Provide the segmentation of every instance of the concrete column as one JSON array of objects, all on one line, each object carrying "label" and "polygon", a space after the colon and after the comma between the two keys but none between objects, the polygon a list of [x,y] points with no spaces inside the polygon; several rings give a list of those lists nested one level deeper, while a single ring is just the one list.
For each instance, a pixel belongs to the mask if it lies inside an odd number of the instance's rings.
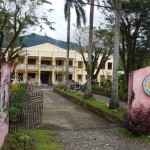
[{"label": "concrete column", "polygon": [[24,75],[25,79],[24,77],[24,83],[28,82],[27,81],[28,68],[28,60],[27,62],[28,58],[26,54],[24,63],[25,69],[25,77]]},{"label": "concrete column", "polygon": [[56,61],[55,57],[53,57],[52,64],[52,69],[53,67],[52,72],[52,84],[55,84],[55,71],[56,65]]},{"label": "concrete column", "polygon": [[38,84],[40,87],[41,83],[41,57],[39,55],[38,60]]}]

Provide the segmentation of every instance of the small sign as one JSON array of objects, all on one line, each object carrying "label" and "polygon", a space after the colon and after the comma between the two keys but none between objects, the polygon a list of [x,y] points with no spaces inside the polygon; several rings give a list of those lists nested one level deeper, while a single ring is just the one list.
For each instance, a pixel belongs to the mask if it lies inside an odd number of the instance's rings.
[{"label": "small sign", "polygon": [[150,75],[146,76],[146,77],[143,82],[143,88],[145,92],[149,97],[150,95]]}]

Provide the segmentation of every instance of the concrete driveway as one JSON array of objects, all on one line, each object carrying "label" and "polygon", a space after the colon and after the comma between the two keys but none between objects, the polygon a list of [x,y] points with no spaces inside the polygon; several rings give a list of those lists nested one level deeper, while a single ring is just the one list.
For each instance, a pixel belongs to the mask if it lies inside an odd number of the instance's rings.
[{"label": "concrete driveway", "polygon": [[38,88],[38,90],[42,90],[44,94],[44,105],[43,124],[42,129],[46,129],[55,130],[58,134],[59,135],[61,140],[60,142],[64,150],[150,150],[150,145],[139,142],[118,136],[115,131],[120,128],[119,127],[90,112],[84,109],[78,105],[57,94],[52,91],[52,89],[45,87],[40,87],[42,88]]}]

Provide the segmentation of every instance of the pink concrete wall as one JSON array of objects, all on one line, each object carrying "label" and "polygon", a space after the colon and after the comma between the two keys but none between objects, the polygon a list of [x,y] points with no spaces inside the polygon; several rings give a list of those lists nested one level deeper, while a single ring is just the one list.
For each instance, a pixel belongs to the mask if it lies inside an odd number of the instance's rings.
[{"label": "pink concrete wall", "polygon": [[8,134],[9,128],[9,124],[8,113],[4,115],[2,119],[1,117],[0,128],[0,148],[1,148],[4,142],[4,140],[7,134]]},{"label": "pink concrete wall", "polygon": [[[146,67],[141,69],[140,69],[132,72],[129,76],[129,89],[128,96],[129,110],[132,109],[137,108],[142,104],[144,107],[149,108],[150,108],[150,96],[148,96],[145,92],[143,88],[143,82],[146,76],[150,75],[150,67]],[[134,91],[134,95],[133,93]]]}]

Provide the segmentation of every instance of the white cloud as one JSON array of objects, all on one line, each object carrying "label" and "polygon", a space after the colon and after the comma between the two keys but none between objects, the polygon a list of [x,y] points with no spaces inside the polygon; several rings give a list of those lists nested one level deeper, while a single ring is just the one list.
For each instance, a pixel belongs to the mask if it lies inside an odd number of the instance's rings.
[{"label": "white cloud", "polygon": [[[34,31],[38,34],[40,34],[44,35],[45,33],[49,36],[56,39],[66,41],[67,37],[67,22],[65,21],[64,12],[64,0],[49,0],[52,2],[52,6],[51,6],[54,10],[54,11],[49,13],[49,17],[51,21],[55,22],[56,23],[52,26],[55,28],[55,31],[50,30],[45,24],[44,26],[44,31],[42,32]],[[95,6],[94,17],[94,26],[99,26],[99,24],[101,21],[104,22],[104,19],[102,14],[100,14],[100,10],[99,12]],[[72,10],[71,15],[71,24],[76,23],[76,15],[74,10]],[[89,23],[89,18],[90,6],[86,6],[85,8],[87,17],[87,23],[86,25],[90,24]],[[44,10],[45,9],[50,6],[44,6]],[[73,40],[73,38],[70,39]],[[73,36],[72,34],[71,37]]]}]

